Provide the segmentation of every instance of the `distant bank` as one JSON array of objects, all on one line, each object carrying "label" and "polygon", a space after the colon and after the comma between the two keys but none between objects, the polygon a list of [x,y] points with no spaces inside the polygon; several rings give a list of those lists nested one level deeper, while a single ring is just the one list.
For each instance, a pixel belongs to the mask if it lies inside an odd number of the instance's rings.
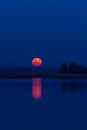
[{"label": "distant bank", "polygon": [[50,73],[41,74],[35,73],[31,73],[33,74],[0,74],[0,78],[52,78],[65,79],[87,79],[87,74],[65,74],[67,73],[63,74],[59,74],[61,73],[56,74],[52,73],[48,74]]},{"label": "distant bank", "polygon": [[61,65],[59,69],[57,68],[50,68],[34,67],[20,67],[12,68],[0,67],[0,78],[51,78],[66,79],[87,79],[87,67],[82,65],[78,65],[75,63],[71,63],[68,65],[65,63],[61,64]]}]

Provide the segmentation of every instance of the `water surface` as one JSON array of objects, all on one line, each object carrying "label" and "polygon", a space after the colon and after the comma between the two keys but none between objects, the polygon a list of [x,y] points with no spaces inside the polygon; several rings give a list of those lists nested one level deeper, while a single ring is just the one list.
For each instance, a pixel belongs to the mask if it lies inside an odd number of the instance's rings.
[{"label": "water surface", "polygon": [[85,80],[68,80],[48,79],[0,79],[0,130],[51,130],[87,130],[87,81]]}]

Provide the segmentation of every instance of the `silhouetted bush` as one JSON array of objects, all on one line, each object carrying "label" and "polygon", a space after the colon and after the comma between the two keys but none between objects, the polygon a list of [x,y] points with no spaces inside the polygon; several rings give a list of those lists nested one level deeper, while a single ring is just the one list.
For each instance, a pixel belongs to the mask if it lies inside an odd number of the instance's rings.
[{"label": "silhouetted bush", "polygon": [[68,67],[66,63],[63,63],[60,67],[60,72],[63,73],[67,73],[68,71]]},{"label": "silhouetted bush", "polygon": [[68,72],[71,73],[77,73],[77,67],[76,63],[70,63],[68,68]]},{"label": "silhouetted bush", "polygon": [[77,69],[77,73],[81,73],[82,74],[87,73],[87,67],[79,65],[78,65]]}]

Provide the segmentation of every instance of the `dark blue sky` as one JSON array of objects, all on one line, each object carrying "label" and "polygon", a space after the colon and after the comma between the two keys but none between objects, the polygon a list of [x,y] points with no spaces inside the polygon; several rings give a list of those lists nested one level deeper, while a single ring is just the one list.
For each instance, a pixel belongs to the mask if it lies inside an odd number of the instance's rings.
[{"label": "dark blue sky", "polygon": [[4,0],[0,2],[0,65],[9,66],[31,66],[31,61],[33,57],[40,57],[43,59],[44,63],[43,67],[55,67],[59,66],[62,62],[66,62],[68,63],[73,61],[78,63],[81,64],[87,65],[87,59],[86,61],[87,53],[87,2],[83,3],[82,4],[80,0],[8,0]]}]

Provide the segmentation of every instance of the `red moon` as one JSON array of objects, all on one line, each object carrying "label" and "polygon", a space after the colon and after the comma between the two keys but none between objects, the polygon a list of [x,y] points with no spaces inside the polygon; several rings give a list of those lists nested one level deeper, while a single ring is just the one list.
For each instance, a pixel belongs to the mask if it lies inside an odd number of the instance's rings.
[{"label": "red moon", "polygon": [[34,58],[32,61],[32,65],[36,67],[40,67],[42,64],[42,59],[38,58]]}]

